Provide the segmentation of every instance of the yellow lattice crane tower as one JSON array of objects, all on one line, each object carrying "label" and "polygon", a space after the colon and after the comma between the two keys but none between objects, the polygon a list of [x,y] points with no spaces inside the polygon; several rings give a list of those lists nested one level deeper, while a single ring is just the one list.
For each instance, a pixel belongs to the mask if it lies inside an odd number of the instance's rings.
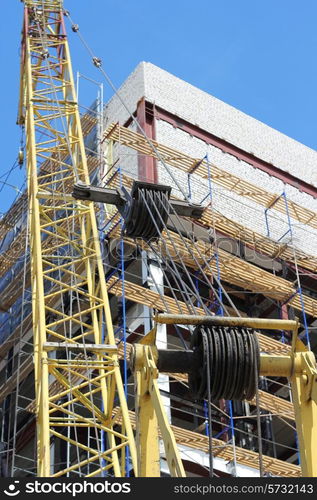
[{"label": "yellow lattice crane tower", "polygon": [[[75,181],[89,182],[87,161],[74,85],[70,55],[64,24],[62,0],[25,0],[22,46],[20,100],[18,122],[25,125],[29,215],[36,402],[38,476],[60,476],[76,470],[95,476],[105,469],[117,476],[124,475],[126,457],[129,456],[136,472],[136,449],[119,366],[107,293],[94,206],[72,198],[70,192]],[[57,471],[50,464],[50,440],[54,437],[54,447],[60,441],[67,441],[72,464]],[[122,422],[121,432],[115,431],[114,405],[115,397]],[[90,440],[80,438],[84,432],[91,435]],[[81,460],[81,449],[87,458]],[[49,386],[54,389],[49,395]],[[104,440],[99,438],[104,432]],[[75,453],[79,457],[74,461]]]},{"label": "yellow lattice crane tower", "polygon": [[[159,436],[164,442],[166,459],[171,476],[184,476],[185,473],[172,429],[164,410],[157,381],[159,370],[166,372],[186,373],[202,399],[208,399],[210,409],[212,399],[252,399],[258,388],[258,375],[284,376],[291,380],[303,475],[317,476],[316,442],[317,438],[317,371],[315,357],[298,338],[298,322],[247,318],[226,318],[214,316],[157,315],[155,327],[132,348],[131,363],[135,378],[135,415],[128,411],[126,387],[122,380],[117,346],[114,335],[95,211],[93,201],[122,204],[121,194],[114,190],[91,187],[65,27],[62,0],[22,0],[24,4],[24,20],[22,34],[20,100],[18,123],[25,126],[33,322],[35,388],[35,410],[37,422],[37,476],[55,477],[78,473],[89,477],[107,474],[117,476],[129,475],[130,467],[136,476],[160,476]],[[192,348],[185,351],[159,351],[154,344],[157,324],[183,324],[196,326],[192,339]],[[292,352],[284,356],[260,355],[256,332],[251,329],[287,329],[293,332]],[[135,183],[132,193],[149,206],[158,211],[160,202],[167,214],[159,229],[146,224],[148,234],[159,234],[167,220],[170,201],[161,187]],[[131,233],[144,230],[135,211],[131,196]],[[61,466],[54,463],[66,442],[68,460]],[[191,207],[173,200],[174,207],[187,217]],[[132,422],[135,426],[136,440],[135,444]]]}]

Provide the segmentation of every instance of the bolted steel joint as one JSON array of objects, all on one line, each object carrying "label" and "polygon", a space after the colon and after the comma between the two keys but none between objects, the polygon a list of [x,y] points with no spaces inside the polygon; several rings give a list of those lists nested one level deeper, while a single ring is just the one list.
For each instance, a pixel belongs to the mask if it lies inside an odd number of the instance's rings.
[{"label": "bolted steel joint", "polygon": [[132,372],[137,371],[141,371],[144,366],[144,346],[140,344],[133,344],[130,352],[129,365]]}]

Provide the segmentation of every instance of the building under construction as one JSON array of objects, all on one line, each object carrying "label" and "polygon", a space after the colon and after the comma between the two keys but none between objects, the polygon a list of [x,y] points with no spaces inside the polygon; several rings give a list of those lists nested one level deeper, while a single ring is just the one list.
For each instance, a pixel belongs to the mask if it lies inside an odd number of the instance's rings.
[{"label": "building under construction", "polygon": [[[27,186],[0,221],[0,337],[1,475],[9,477],[192,476],[200,477],[317,476],[317,371],[316,367],[317,271],[317,201],[316,152],[150,63],[142,62],[104,105],[101,90],[92,108],[84,110],[77,101],[66,30],[79,31],[60,0],[24,0],[21,60],[21,85],[18,123],[25,135],[24,158]],[[103,72],[101,59],[93,57],[92,63]]]}]

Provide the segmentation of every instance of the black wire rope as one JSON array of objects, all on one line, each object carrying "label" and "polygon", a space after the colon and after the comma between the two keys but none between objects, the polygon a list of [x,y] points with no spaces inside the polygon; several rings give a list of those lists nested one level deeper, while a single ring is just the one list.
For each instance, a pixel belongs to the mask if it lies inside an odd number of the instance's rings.
[{"label": "black wire rope", "polygon": [[210,333],[203,332],[203,336],[204,344],[206,345],[208,354],[207,357],[207,394],[208,426],[208,440],[209,462],[209,476],[211,479],[214,475],[213,453],[213,449],[212,430],[213,428],[212,423],[211,406],[212,402],[211,397],[211,361],[210,342],[210,338],[208,343],[207,337]]},{"label": "black wire rope", "polygon": [[[193,312],[195,312],[195,307],[191,299],[191,295],[195,296],[197,300],[201,302],[201,298],[195,289],[195,286],[190,275],[187,268],[184,263],[182,258],[180,257],[181,264],[186,275],[192,287],[190,289],[182,279],[173,258],[171,256],[165,241],[162,237],[162,241],[164,244],[167,252],[170,258],[171,265],[175,272],[178,278],[180,284],[182,284],[185,288],[189,288],[189,292],[187,295],[187,299],[190,303],[193,308]],[[160,213],[158,206],[152,203],[152,205],[162,225],[170,240],[174,250],[178,256],[179,254],[171,237],[168,229]],[[159,228],[147,202],[144,197],[144,201],[149,214],[152,219],[156,229],[158,231]],[[207,315],[211,313],[206,306],[202,303],[203,308]],[[149,196],[152,202],[151,195],[153,193],[149,193]],[[168,266],[170,265],[166,260]],[[184,303],[187,303],[186,299]],[[165,207],[165,203],[163,206]]]}]

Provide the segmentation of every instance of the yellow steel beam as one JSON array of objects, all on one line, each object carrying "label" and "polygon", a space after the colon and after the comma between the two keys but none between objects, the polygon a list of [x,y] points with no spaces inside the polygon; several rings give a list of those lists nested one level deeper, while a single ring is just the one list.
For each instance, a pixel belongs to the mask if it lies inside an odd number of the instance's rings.
[{"label": "yellow steel beam", "polygon": [[[87,450],[87,458],[67,468],[67,472],[83,470],[91,474],[88,465],[92,463],[93,473],[101,470],[103,456],[110,455],[112,474],[120,475],[126,472],[118,466],[120,450],[128,447],[133,468],[137,475],[136,449],[115,347],[115,341],[99,241],[94,205],[70,200],[67,194],[77,179],[89,183],[89,174],[67,40],[65,32],[61,0],[51,1],[25,0],[25,15],[22,45],[20,122],[25,121],[26,128],[27,166],[30,240],[32,300],[36,402],[38,454],[38,476],[55,476],[54,464],[50,463],[50,437],[66,440],[70,449],[86,443],[73,441],[66,435],[61,435],[54,430],[54,421],[49,416],[52,412],[68,412],[61,402],[55,403],[50,400],[48,386],[49,376],[62,386],[70,400],[76,399],[76,412],[67,413],[74,425],[87,411],[91,416],[91,425],[97,436],[109,420],[114,397],[118,398],[122,413],[124,433],[119,437],[111,425],[107,425],[106,431],[109,448],[100,453],[96,444],[95,450]],[[106,353],[99,350],[96,355],[96,362],[87,361],[84,347],[84,363],[73,359],[70,351],[66,348],[66,360],[49,360],[46,348],[48,340],[53,334],[64,344],[75,343],[83,345],[86,338],[98,345],[105,343],[114,347]],[[93,372],[97,374],[98,386],[90,385],[84,394],[80,388],[71,385],[70,378],[75,369],[80,377],[81,366],[88,369],[90,379]],[[81,327],[74,340],[72,336],[75,324]],[[51,200],[47,201],[47,193],[51,193]],[[108,387],[112,387],[110,401]],[[95,397],[97,391],[101,401]],[[99,458],[100,464],[94,463]]]},{"label": "yellow steel beam", "polygon": [[[291,383],[295,418],[300,454],[302,474],[305,477],[317,477],[317,366],[315,356],[313,352],[308,350],[302,342],[298,340],[293,343],[294,350],[287,356],[280,357],[261,355],[260,362],[260,375],[287,377]],[[293,334],[296,338],[297,333]]]},{"label": "yellow steel beam", "polygon": [[136,438],[138,462],[138,468],[140,477],[160,477],[160,460],[159,447],[158,424],[151,398],[149,391],[149,382],[145,370],[139,369],[135,375],[135,409],[137,418],[136,433]]},{"label": "yellow steel beam", "polygon": [[[22,228],[20,232],[18,232],[6,251],[0,255],[0,276],[3,276],[23,253],[25,248],[26,229]],[[27,202],[26,198],[23,194],[20,203],[17,203],[17,207],[14,211],[12,223],[10,220],[10,229],[13,229],[15,224],[23,215]],[[96,159],[90,156],[88,160],[89,171],[92,173],[97,167],[99,163]],[[62,199],[66,200],[67,196],[66,193],[70,193],[72,188],[73,182],[63,182],[63,193],[65,193]],[[4,237],[8,228],[6,226],[2,232],[1,220],[0,223],[0,238]],[[46,161],[50,164],[58,163],[59,165],[63,164],[62,160],[56,163],[52,157],[48,160],[44,160],[44,164]],[[39,185],[41,186],[40,193],[42,190],[42,176],[38,176]],[[51,198],[50,203],[53,205],[55,199],[51,193]],[[46,175],[51,178],[52,176],[52,172]],[[67,158],[67,154],[64,153],[64,157]],[[55,190],[57,197],[62,195],[58,195]],[[45,168],[41,166],[42,169]],[[54,210],[54,207],[51,209]]]},{"label": "yellow steel beam", "polygon": [[[125,280],[125,291],[126,299],[140,304],[147,305],[152,308],[169,313],[179,314],[180,308],[186,314],[188,313],[188,309],[185,303],[181,301],[176,301],[172,298],[165,295],[162,299],[161,294]],[[279,354],[284,354],[290,352],[291,346],[280,342],[265,335],[258,332],[258,337],[261,349],[264,352]],[[120,297],[122,293],[122,281],[113,276],[107,283],[109,293],[113,294]],[[202,308],[196,307],[196,314],[204,315],[205,312]]]},{"label": "yellow steel beam", "polygon": [[37,156],[34,117],[34,104],[31,97],[33,93],[31,47],[29,36],[25,41],[25,47],[27,56],[25,62],[26,92],[28,98],[26,120],[26,145],[27,155],[29,206],[31,236],[30,240],[32,295],[34,350],[35,389],[37,413],[37,461],[38,475],[46,477],[50,475],[50,440],[48,410],[48,377],[47,354],[42,348],[46,338],[46,326],[43,270],[41,254],[40,209],[38,200],[36,196],[38,190],[37,173]]}]

